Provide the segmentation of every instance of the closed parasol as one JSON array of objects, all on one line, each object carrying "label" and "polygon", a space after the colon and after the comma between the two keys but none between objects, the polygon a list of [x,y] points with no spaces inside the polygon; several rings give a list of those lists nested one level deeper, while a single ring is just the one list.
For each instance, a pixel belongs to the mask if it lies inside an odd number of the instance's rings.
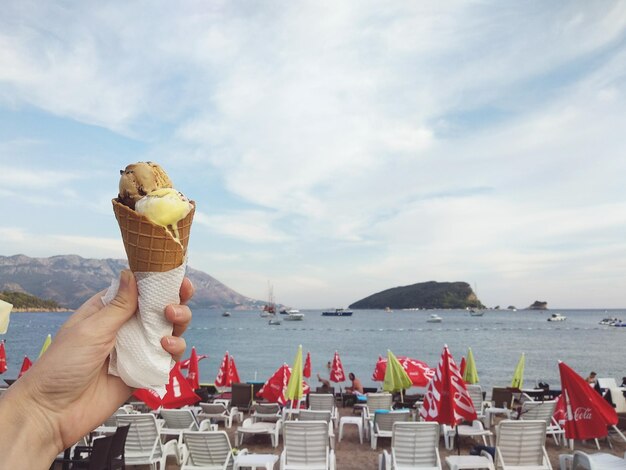
[{"label": "closed parasol", "polygon": [[[288,400],[286,394],[290,376],[291,376],[291,370],[287,364],[282,364],[265,383],[261,389],[257,392],[256,396],[262,398],[271,403],[278,403],[282,405],[286,404]],[[308,394],[310,389],[307,383],[303,383],[303,393]]]},{"label": "closed parasol", "polygon": [[240,380],[236,365],[234,359],[234,357],[229,355],[227,350],[219,369],[218,374],[215,381],[215,385],[219,387],[230,387],[234,383],[238,383],[242,380]]},{"label": "closed parasol", "polygon": [[7,364],[6,355],[5,344],[4,339],[0,344],[0,374],[1,374],[7,371]]},{"label": "closed parasol", "polygon": [[342,363],[337,351],[336,350],[331,364],[330,377],[330,381],[337,383],[345,381],[346,379]]},{"label": "closed parasol", "polygon": [[18,379],[24,375],[32,365],[32,361],[26,356],[25,356],[19,373],[18,378]]},{"label": "closed parasol", "polygon": [[48,334],[43,344],[38,357],[39,358],[44,354],[50,345],[52,340],[51,335],[52,334]]},{"label": "closed parasol", "polygon": [[383,390],[393,393],[398,391],[402,394],[403,390],[412,387],[412,381],[404,368],[392,352],[388,349],[387,356],[387,365],[384,378],[383,386]]},{"label": "closed parasol", "polygon": [[525,353],[522,353],[520,358],[515,369],[513,377],[511,384],[511,388],[518,389],[518,390],[523,388],[524,377],[525,361]]},{"label": "closed parasol", "polygon": [[132,394],[152,409],[157,409],[162,406],[164,408],[178,408],[188,405],[193,405],[201,400],[199,396],[195,394],[187,380],[182,374],[180,370],[180,363],[176,363],[170,372],[168,384],[166,386],[166,393],[162,399],[159,396],[154,390],[146,389],[138,389]]},{"label": "closed parasol", "polygon": [[303,375],[302,352],[302,346],[300,345],[297,352],[288,382],[285,398],[291,402],[292,408],[303,396]]},{"label": "closed parasol", "polygon": [[466,367],[462,375],[463,379],[466,384],[475,384],[479,382],[479,380],[476,365],[473,354],[472,349],[468,348]]},{"label": "closed parasol", "polygon": [[303,376],[307,378],[311,378],[311,372],[312,368],[311,363],[311,359],[310,352],[307,352],[307,357],[306,355],[305,363],[303,369]]}]

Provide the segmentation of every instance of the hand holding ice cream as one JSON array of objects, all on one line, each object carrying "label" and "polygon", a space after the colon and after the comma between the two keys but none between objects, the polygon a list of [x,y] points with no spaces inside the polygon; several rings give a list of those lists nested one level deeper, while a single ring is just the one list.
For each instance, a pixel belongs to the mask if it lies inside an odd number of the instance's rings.
[{"label": "hand holding ice cream", "polygon": [[[139,292],[138,314],[131,318],[117,334],[115,350],[111,355],[109,372],[122,378],[127,385],[137,388],[149,388],[164,394],[164,386],[168,381],[172,364],[171,356],[161,348],[161,338],[172,334],[172,323],[165,318],[164,311],[165,305],[179,303],[178,292],[185,274],[188,242],[195,208],[195,204],[173,188],[171,180],[159,165],[151,162],[141,162],[127,166],[121,173],[118,198],[112,201],[114,210],[120,229],[131,270],[135,273]],[[112,287],[103,298],[105,302],[111,299],[116,288]]]}]

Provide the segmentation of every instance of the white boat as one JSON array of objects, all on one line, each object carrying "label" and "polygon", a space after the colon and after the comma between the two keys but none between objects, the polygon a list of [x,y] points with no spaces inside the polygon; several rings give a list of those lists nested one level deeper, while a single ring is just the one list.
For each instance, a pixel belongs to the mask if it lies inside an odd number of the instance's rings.
[{"label": "white boat", "polygon": [[615,323],[620,322],[621,324],[621,320],[616,317],[609,317],[611,318],[606,318],[602,319],[599,323],[601,325],[606,325],[610,326]]},{"label": "white boat", "polygon": [[224,311],[222,314],[223,317],[230,317],[231,315],[232,314],[228,311]]},{"label": "white boat", "polygon": [[482,317],[484,314],[484,310],[482,310],[470,309],[469,312],[470,316],[475,317]]},{"label": "white boat", "polygon": [[271,318],[268,322],[269,325],[281,325],[281,320],[278,318]]},{"label": "white boat", "polygon": [[568,318],[567,317],[559,313],[553,313],[550,318],[547,319],[547,321],[554,322],[560,321],[564,321]]},{"label": "white boat", "polygon": [[296,311],[292,314],[290,310],[283,318],[286,321],[301,321],[303,320],[305,315],[304,314],[299,312],[300,311]]},{"label": "white boat", "polygon": [[430,323],[441,323],[443,319],[442,317],[436,314],[431,314],[427,320],[426,321]]}]

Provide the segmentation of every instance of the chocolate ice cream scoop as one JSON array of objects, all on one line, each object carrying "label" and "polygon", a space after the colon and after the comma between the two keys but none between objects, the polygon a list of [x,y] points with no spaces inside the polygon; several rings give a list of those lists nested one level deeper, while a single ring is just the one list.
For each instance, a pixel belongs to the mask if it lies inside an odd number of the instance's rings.
[{"label": "chocolate ice cream scoop", "polygon": [[172,188],[172,183],[166,173],[158,164],[151,162],[139,162],[127,166],[124,170],[120,170],[121,177],[119,184],[119,193],[118,198],[121,203],[133,209],[135,208],[135,203],[149,193],[158,189],[167,188]]}]

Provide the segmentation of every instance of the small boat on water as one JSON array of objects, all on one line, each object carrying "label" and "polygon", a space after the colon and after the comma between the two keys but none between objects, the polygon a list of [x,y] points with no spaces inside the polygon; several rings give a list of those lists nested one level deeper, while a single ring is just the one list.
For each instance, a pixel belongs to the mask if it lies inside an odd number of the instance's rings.
[{"label": "small boat on water", "polygon": [[387,307],[383,310],[388,313],[392,313],[394,311],[389,307]]},{"label": "small boat on water", "polygon": [[547,320],[547,321],[552,322],[564,321],[568,318],[566,316],[559,313],[553,313]]},{"label": "small boat on water", "polygon": [[333,310],[322,311],[322,316],[350,316],[354,313],[352,311],[347,309],[341,308],[337,308]]},{"label": "small boat on water", "polygon": [[278,318],[271,318],[268,322],[269,325],[278,326],[276,325],[281,325],[281,320]]},{"label": "small boat on water", "polygon": [[430,323],[441,323],[443,320],[444,319],[440,316],[436,314],[431,314],[426,321]]},{"label": "small boat on water", "polygon": [[606,325],[611,326],[615,323],[620,322],[621,324],[622,320],[617,318],[618,317],[609,317],[611,318],[606,318],[602,319],[599,323],[601,325]]},{"label": "small boat on water", "polygon": [[297,311],[293,313],[288,313],[282,318],[286,321],[301,321],[303,320],[305,315],[304,314],[299,312],[300,311]]},{"label": "small boat on water", "polygon": [[611,323],[609,326],[616,327],[626,327],[626,322],[622,321],[623,320],[618,320],[616,321]]},{"label": "small boat on water", "polygon": [[475,317],[482,317],[484,314],[484,310],[482,310],[470,309],[469,312],[470,316]]},{"label": "small boat on water", "polygon": [[232,314],[228,311],[224,311],[222,314],[223,317],[230,317],[231,315]]}]

